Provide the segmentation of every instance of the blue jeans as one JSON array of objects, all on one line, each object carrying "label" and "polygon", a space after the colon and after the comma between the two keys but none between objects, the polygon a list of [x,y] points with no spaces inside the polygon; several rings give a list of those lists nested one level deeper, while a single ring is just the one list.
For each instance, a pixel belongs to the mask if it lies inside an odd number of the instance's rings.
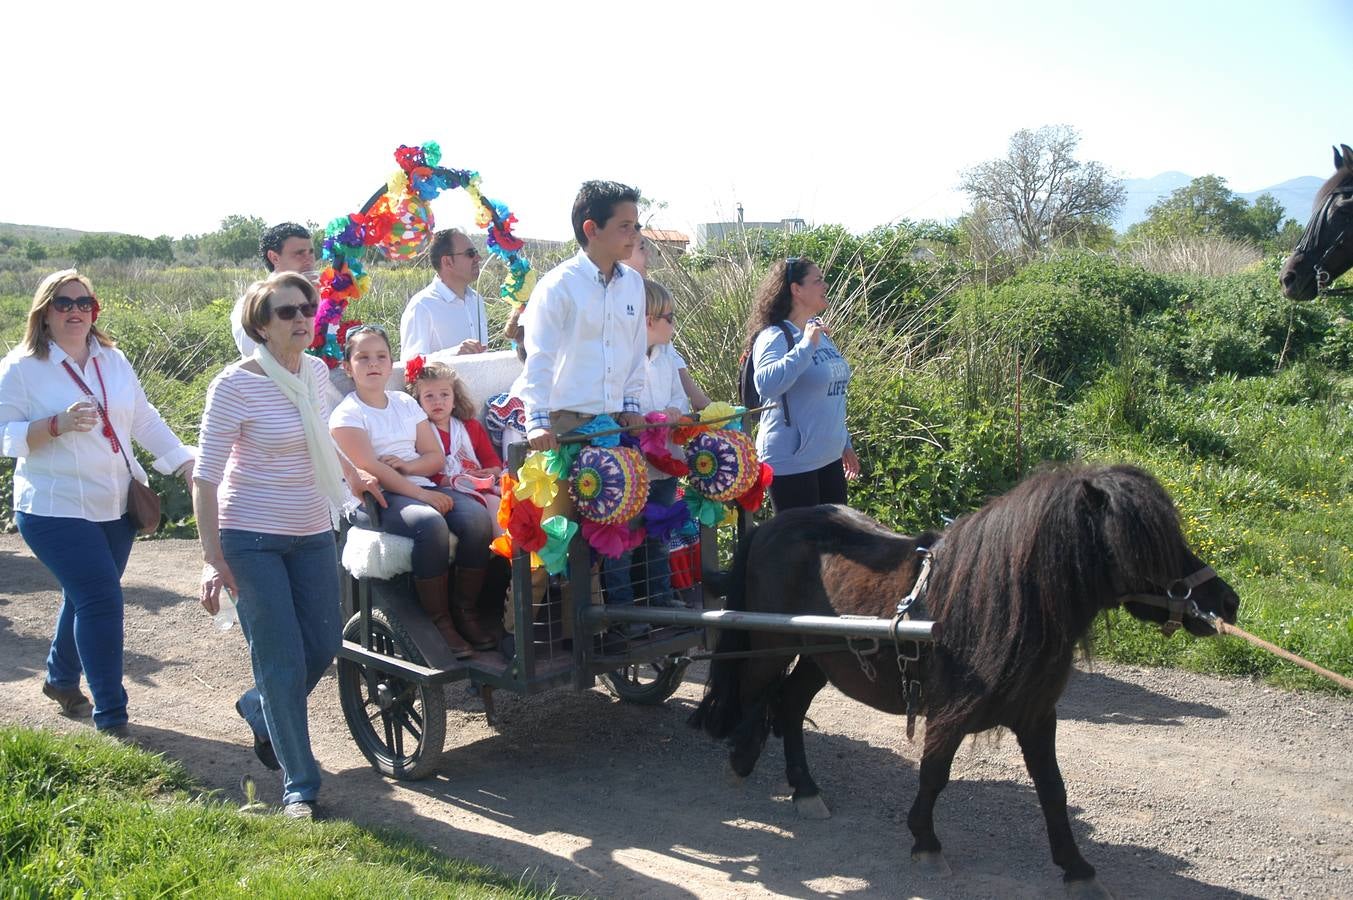
[{"label": "blue jeans", "polygon": [[[434,578],[446,573],[449,566],[449,534],[457,536],[456,563],[461,569],[484,569],[488,564],[489,546],[493,538],[493,520],[485,505],[473,496],[439,486],[438,491],[453,498],[453,508],[444,517],[423,501],[386,491],[387,508],[381,510],[381,530],[387,533],[411,538],[414,542],[412,569],[414,577],[420,579]],[[363,508],[357,508],[349,518],[357,527],[374,528]]]},{"label": "blue jeans", "polygon": [[37,557],[61,583],[63,597],[47,662],[47,680],[55,687],[65,689],[78,688],[82,670],[93,696],[95,726],[101,730],[127,723],[127,695],[123,685],[123,597],[120,581],[128,560],[135,531],[126,517],[106,522],[35,515],[19,511],[16,518],[21,535]]},{"label": "blue jeans", "polygon": [[[638,575],[643,583],[645,596],[651,600],[666,597],[672,593],[670,565],[668,551],[662,542],[646,537],[643,543],[644,559],[641,571],[635,573],[634,551],[626,552],[616,559],[603,558],[601,569],[603,583],[606,589],[606,602],[612,605],[631,605],[635,602],[634,575]],[[669,506],[674,502],[678,482],[676,478],[666,478],[650,482],[648,501]]]},{"label": "blue jeans", "polygon": [[240,699],[240,707],[256,735],[269,738],[283,771],[283,803],[316,800],[321,777],[311,749],[308,728],[308,697],[330,665],[340,645],[342,622],[337,555],[332,531],[295,537],[223,528],[221,535],[222,552],[239,588],[236,600],[241,627],[249,646],[256,688],[249,689]]}]

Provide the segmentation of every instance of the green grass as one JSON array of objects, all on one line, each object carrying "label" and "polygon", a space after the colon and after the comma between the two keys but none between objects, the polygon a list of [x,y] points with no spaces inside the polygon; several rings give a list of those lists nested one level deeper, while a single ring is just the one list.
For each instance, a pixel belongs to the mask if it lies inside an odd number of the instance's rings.
[{"label": "green grass", "polygon": [[237,897],[268,896],[307,897],[552,897],[485,867],[436,855],[404,837],[343,822],[295,823],[274,815],[245,814],[196,791],[180,765],[89,733],[66,736],[5,726],[0,729],[0,897],[139,897],[182,896]]}]

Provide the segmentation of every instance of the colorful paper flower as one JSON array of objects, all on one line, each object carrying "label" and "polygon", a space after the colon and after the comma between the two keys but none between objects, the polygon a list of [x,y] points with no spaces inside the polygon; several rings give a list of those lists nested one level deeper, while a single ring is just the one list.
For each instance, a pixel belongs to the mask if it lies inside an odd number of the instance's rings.
[{"label": "colorful paper flower", "polygon": [[700,524],[710,527],[717,527],[724,519],[726,512],[725,506],[722,502],[711,500],[694,491],[689,491],[684,498],[692,519]]},{"label": "colorful paper flower", "polygon": [[[574,430],[572,434],[583,436],[595,435],[599,432],[608,431],[615,431],[620,428],[619,423],[608,414],[601,414]],[[600,447],[616,447],[620,445],[620,435],[618,433],[598,436],[588,442],[593,446]]]},{"label": "colorful paper flower", "polygon": [[645,525],[648,535],[665,543],[691,519],[690,509],[684,501],[678,501],[669,505],[651,502],[646,504],[643,511]]},{"label": "colorful paper flower", "polygon": [[551,574],[559,574],[566,568],[570,544],[579,527],[577,523],[569,520],[563,516],[553,516],[542,521],[542,529],[547,536],[546,544],[536,552],[546,570]]},{"label": "colorful paper flower", "polygon": [[541,526],[542,509],[529,502],[520,502],[515,504],[510,515],[507,531],[511,536],[514,546],[528,552],[537,552],[545,545],[547,537]]},{"label": "colorful paper flower", "polygon": [[425,365],[425,358],[421,353],[406,362],[405,367],[405,384],[411,384],[416,382]]},{"label": "colorful paper flower", "polygon": [[537,452],[530,455],[518,470],[518,482],[513,492],[517,500],[530,502],[542,510],[548,507],[553,501],[557,493],[557,476],[547,469],[545,454]]},{"label": "colorful paper flower", "polygon": [[[711,424],[711,427],[722,428],[730,428],[734,430],[740,430],[740,422],[733,417],[737,415],[735,407],[729,403],[721,401],[710,403],[699,413],[700,422]],[[722,419],[729,420],[724,422],[716,421]]]},{"label": "colorful paper flower", "polygon": [[761,461],[758,478],[746,492],[737,498],[736,502],[749,513],[753,513],[760,509],[763,502],[765,493],[773,480],[773,468],[767,463]]},{"label": "colorful paper flower", "polygon": [[674,443],[683,446],[690,442],[696,436],[709,430],[710,426],[696,421],[692,417],[682,416],[681,424],[673,428],[671,436]]},{"label": "colorful paper flower", "polygon": [[622,522],[603,524],[591,521],[583,521],[582,532],[589,545],[600,554],[609,558],[616,559],[623,555],[626,551],[631,550],[644,540],[646,533],[644,528],[631,528],[628,523]]}]

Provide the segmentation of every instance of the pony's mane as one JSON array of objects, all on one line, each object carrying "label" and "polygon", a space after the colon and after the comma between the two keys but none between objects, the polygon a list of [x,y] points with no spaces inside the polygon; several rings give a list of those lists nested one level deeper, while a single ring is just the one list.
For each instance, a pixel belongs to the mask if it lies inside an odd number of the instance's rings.
[{"label": "pony's mane", "polygon": [[1061,685],[1041,682],[1065,679],[1077,643],[1084,643],[1096,613],[1112,605],[1118,594],[1168,582],[1182,575],[1187,551],[1172,501],[1152,476],[1134,466],[1044,468],[1007,493],[951,525],[936,556],[928,600],[931,613],[942,626],[934,663],[947,671],[936,686],[954,701],[928,721],[928,729],[958,728],[985,702],[1015,702],[1013,698],[1057,698]]}]

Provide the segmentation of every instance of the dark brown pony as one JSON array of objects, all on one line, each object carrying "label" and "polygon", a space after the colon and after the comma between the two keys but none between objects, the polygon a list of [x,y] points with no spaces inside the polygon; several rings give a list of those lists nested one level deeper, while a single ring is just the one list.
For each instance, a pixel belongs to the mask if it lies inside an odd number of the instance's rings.
[{"label": "dark brown pony", "polygon": [[1311,300],[1353,265],[1353,150],[1346,144],[1334,149],[1335,173],[1326,182],[1317,194],[1312,215],[1299,243],[1287,260],[1280,274],[1280,282],[1284,295],[1293,300]]},{"label": "dark brown pony", "polygon": [[[1056,710],[1077,646],[1083,644],[1096,614],[1120,606],[1148,622],[1179,618],[1195,636],[1215,633],[1201,616],[1211,613],[1233,622],[1240,602],[1231,588],[1192,553],[1181,532],[1174,504],[1155,478],[1134,466],[1048,468],[951,526],[941,535],[901,536],[846,506],[823,506],[785,511],[749,535],[739,549],[729,583],[729,609],[821,615],[850,614],[890,618],[918,579],[922,546],[934,551],[921,615],[938,623],[938,639],[921,655],[919,711],[927,717],[918,793],[909,815],[913,859],[925,867],[948,872],[933,826],[935,800],[948,781],[953,757],[965,736],[1000,726],[1015,732],[1043,809],[1055,863],[1063,868],[1068,887],[1091,897],[1102,890],[1075,845],[1066,810],[1066,793],[1055,755]],[[729,742],[731,767],[740,777],[751,773],[771,729],[783,738],[788,780],[801,815],[830,816],[807,767],[802,726],[811,701],[828,680],[846,695],[881,710],[901,715],[907,706],[894,646],[885,646],[865,664],[848,651],[801,656],[787,675],[797,647],[822,639],[724,630],[716,652],[771,651],[769,655],[714,660],[704,698],[689,723]]]}]

